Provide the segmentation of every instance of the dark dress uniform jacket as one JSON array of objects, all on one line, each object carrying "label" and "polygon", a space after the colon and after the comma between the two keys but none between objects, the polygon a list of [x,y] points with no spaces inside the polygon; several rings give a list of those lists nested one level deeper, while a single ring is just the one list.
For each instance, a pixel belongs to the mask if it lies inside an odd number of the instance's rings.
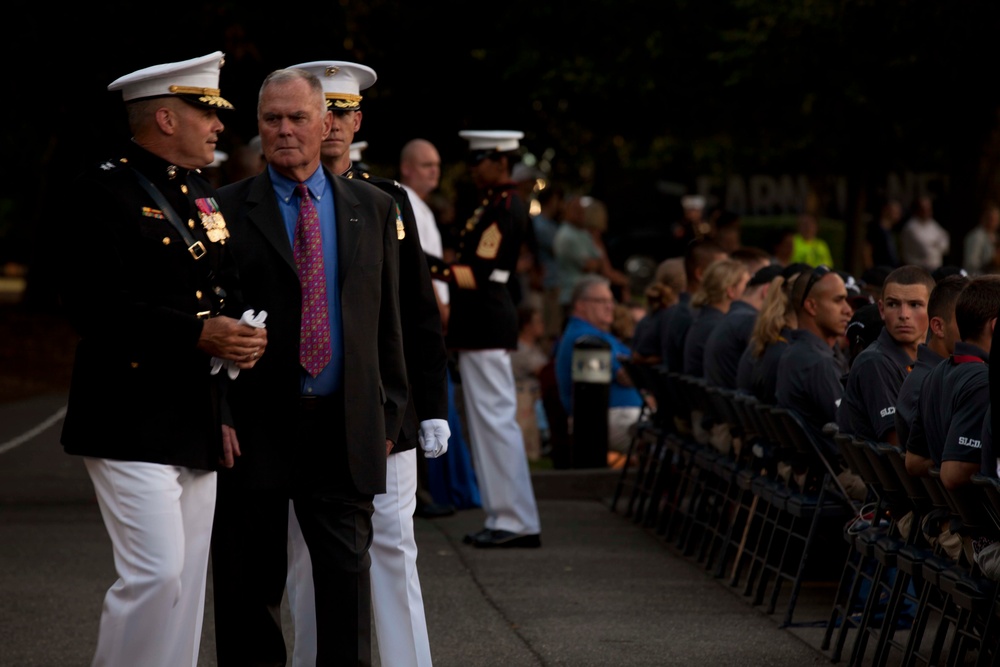
[{"label": "dark dress uniform jacket", "polygon": [[455,258],[447,273],[450,290],[450,312],[446,338],[447,347],[454,350],[517,349],[517,313],[508,282],[517,279],[516,268],[522,245],[529,240],[528,231],[531,224],[526,205],[516,193],[513,184],[504,184],[487,191],[479,207],[460,232]]},{"label": "dark dress uniform jacket", "polygon": [[247,307],[267,311],[268,348],[251,372],[241,374],[231,387],[231,403],[242,455],[232,470],[234,481],[248,488],[281,490],[289,482],[299,491],[325,491],[325,471],[335,464],[329,455],[335,438],[345,439],[351,476],[359,493],[374,494],[385,492],[386,459],[385,439],[397,440],[407,399],[407,388],[402,347],[398,297],[398,251],[395,205],[390,197],[369,184],[332,175],[324,167],[334,198],[338,243],[338,265],[342,307],[344,364],[343,391],[344,432],[329,432],[330,441],[295,442],[290,436],[301,396],[302,372],[299,362],[301,290],[292,249],[268,171],[219,189],[220,202],[231,227],[233,251],[237,259]]},{"label": "dark dress uniform jacket", "polygon": [[399,240],[399,299],[407,377],[410,384],[409,398],[399,438],[391,452],[393,454],[412,449],[418,444],[417,433],[420,421],[428,419],[448,420],[447,385],[447,357],[439,311],[426,257],[421,246],[413,210],[406,190],[394,180],[375,176],[355,165],[343,175],[349,179],[356,179],[370,183],[393,197],[397,206],[397,237],[402,236]]},{"label": "dark dress uniform jacket", "polygon": [[[79,337],[61,442],[68,453],[104,458],[150,462],[215,470],[221,450],[219,389],[227,374],[210,375],[211,357],[195,348],[203,326],[202,316],[221,313],[239,318],[241,314],[235,269],[227,243],[210,241],[198,212],[215,206],[215,189],[197,172],[175,167],[131,142],[117,158],[87,170],[74,182],[64,203],[66,210],[86,214],[61,216],[67,223],[54,235],[58,245],[62,303]],[[135,170],[142,172],[159,190],[206,252],[196,261],[179,234],[136,177]]]}]

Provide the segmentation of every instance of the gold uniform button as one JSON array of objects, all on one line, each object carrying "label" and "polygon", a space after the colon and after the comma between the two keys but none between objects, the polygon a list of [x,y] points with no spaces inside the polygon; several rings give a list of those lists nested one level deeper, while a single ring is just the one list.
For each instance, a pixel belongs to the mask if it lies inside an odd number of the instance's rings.
[{"label": "gold uniform button", "polygon": [[435,266],[434,266],[430,269],[432,273],[436,273],[438,272],[438,268]]},{"label": "gold uniform button", "polygon": [[164,237],[162,240],[162,244],[166,246],[170,245],[171,241],[172,240],[168,237]]},{"label": "gold uniform button", "polygon": [[188,193],[188,189],[186,185],[187,184],[182,184],[180,189],[182,193],[186,194]]},{"label": "gold uniform button", "polygon": [[196,298],[200,300],[202,298],[203,294],[201,290],[196,290]]},{"label": "gold uniform button", "polygon": [[193,229],[195,225],[195,221],[193,219],[189,219],[188,223],[188,227],[191,229]]}]

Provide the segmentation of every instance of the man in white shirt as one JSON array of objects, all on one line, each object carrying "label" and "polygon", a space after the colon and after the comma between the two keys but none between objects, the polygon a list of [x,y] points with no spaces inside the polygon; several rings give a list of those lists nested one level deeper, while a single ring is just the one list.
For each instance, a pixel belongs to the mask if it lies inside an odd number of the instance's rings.
[{"label": "man in white shirt", "polygon": [[933,217],[933,205],[930,197],[925,195],[918,198],[914,214],[904,226],[901,232],[901,256],[904,264],[914,264],[932,271],[942,266],[944,257],[950,251],[950,235]]}]

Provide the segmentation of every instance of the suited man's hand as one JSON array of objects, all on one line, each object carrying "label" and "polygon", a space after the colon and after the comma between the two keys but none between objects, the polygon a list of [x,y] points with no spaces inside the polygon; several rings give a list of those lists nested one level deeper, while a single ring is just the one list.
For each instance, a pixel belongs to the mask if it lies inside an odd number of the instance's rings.
[{"label": "suited man's hand", "polygon": [[223,450],[219,463],[227,468],[232,468],[235,462],[235,458],[241,455],[240,447],[238,441],[235,429],[225,423],[222,427],[222,438]]},{"label": "suited man's hand", "polygon": [[391,452],[394,446],[394,444],[391,440],[387,439],[386,440],[386,455],[388,456]]},{"label": "suited man's hand", "polygon": [[418,441],[423,452],[426,458],[436,458],[447,452],[448,446],[448,440],[451,434],[449,425],[446,420],[436,419],[431,419],[420,422]]}]

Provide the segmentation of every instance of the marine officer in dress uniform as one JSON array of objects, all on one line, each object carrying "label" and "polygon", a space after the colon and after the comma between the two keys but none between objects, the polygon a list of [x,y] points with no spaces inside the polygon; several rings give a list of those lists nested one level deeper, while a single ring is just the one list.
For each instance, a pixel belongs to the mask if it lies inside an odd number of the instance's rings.
[{"label": "marine officer in dress uniform", "polygon": [[[321,161],[331,172],[355,180],[364,181],[391,195],[396,201],[400,272],[399,296],[405,360],[411,393],[400,435],[387,460],[386,492],[374,496],[373,541],[370,549],[372,602],[382,665],[407,665],[431,667],[431,657],[422,595],[417,568],[417,551],[413,523],[416,502],[418,441],[421,455],[432,458],[446,453],[450,431],[447,420],[447,358],[439,311],[408,194],[396,180],[376,176],[357,162],[367,142],[352,143],[362,121],[361,93],[376,82],[376,72],[367,66],[343,61],[315,61],[294,66],[314,73],[322,81],[328,105],[334,116],[333,128],[321,148]],[[316,644],[315,613],[311,595],[312,579],[309,555],[292,511],[289,523],[289,570],[287,586],[296,633],[292,667],[313,665]]]},{"label": "marine officer in dress uniform", "polygon": [[458,133],[469,142],[469,162],[472,179],[480,197],[480,204],[460,232],[454,260],[451,265],[435,264],[431,270],[450,278],[450,314],[446,337],[448,348],[456,352],[476,473],[486,518],[483,530],[466,536],[465,542],[480,548],[505,547],[540,547],[540,523],[522,434],[516,418],[516,390],[509,353],[517,347],[517,312],[507,281],[515,279],[516,264],[523,244],[529,238],[531,223],[525,202],[517,195],[511,176],[511,165],[524,133],[516,131],[467,131]]},{"label": "marine officer in dress uniform", "polygon": [[217,111],[233,109],[218,89],[223,53],[215,52],[202,57],[145,68],[119,78],[107,87],[122,94],[133,136],[114,157],[84,172],[67,192],[65,225],[56,236],[62,303],[80,337],[61,440],[66,453],[83,456],[111,542],[118,579],[105,595],[93,665],[179,666],[198,664],[218,466],[231,466],[238,447],[233,430],[223,425],[220,395],[230,373],[212,373],[213,358],[235,370],[252,368],[266,345],[266,330],[240,322],[240,292],[228,244],[229,234],[213,188],[199,171],[213,161],[215,144],[224,128]]}]

